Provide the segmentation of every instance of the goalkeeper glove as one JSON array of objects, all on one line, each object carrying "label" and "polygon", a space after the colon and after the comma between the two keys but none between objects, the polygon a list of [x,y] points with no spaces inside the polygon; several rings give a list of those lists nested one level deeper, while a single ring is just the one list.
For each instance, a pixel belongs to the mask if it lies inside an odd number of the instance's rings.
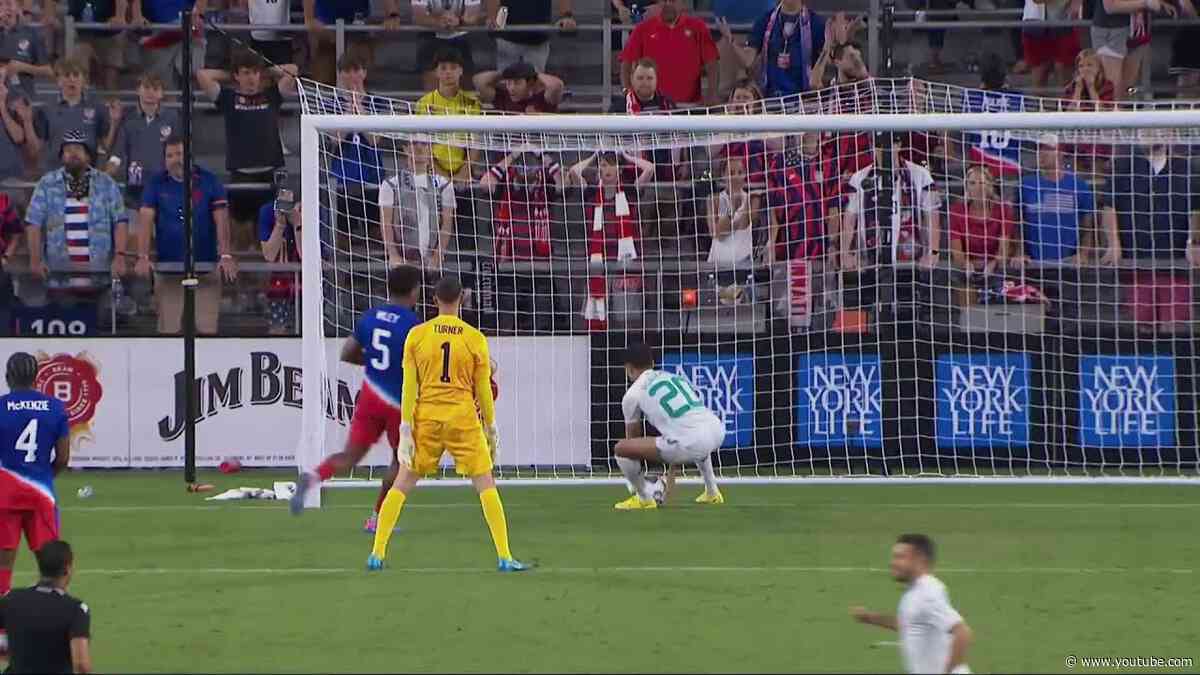
[{"label": "goalkeeper glove", "polygon": [[406,468],[411,469],[412,465],[415,444],[412,433],[412,426],[408,423],[401,423],[399,430],[400,437],[396,452],[396,456],[399,463]]},{"label": "goalkeeper glove", "polygon": [[485,432],[487,442],[493,464],[497,461],[499,445],[498,430],[495,424],[486,427]]}]

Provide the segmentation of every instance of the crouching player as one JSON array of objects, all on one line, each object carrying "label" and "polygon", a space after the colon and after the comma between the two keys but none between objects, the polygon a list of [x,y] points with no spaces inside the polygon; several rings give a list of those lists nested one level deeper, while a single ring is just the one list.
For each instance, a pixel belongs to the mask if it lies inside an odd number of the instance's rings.
[{"label": "crouching player", "polygon": [[[647,480],[642,461],[663,463],[669,467],[693,463],[698,465],[706,490],[694,501],[709,504],[723,504],[724,499],[717,485],[710,455],[722,445],[726,434],[724,423],[700,401],[691,383],[684,377],[656,370],[653,352],[645,343],[634,343],[627,350],[625,360],[626,373],[632,384],[622,400],[627,436],[615,446],[616,461],[629,483],[632,496],[614,505],[617,510],[655,509],[668,489],[659,479]],[[662,436],[644,437],[643,418],[654,426]]]},{"label": "crouching player", "polygon": [[[34,389],[39,366],[35,356],[18,351],[7,360],[6,379],[11,392],[0,398],[0,597],[11,591],[14,562],[22,533],[30,550],[36,553],[44,544],[59,539],[59,526],[53,478],[69,465],[69,419],[63,403]],[[0,651],[7,651],[7,636],[0,630]]]},{"label": "crouching player", "polygon": [[380,506],[395,477],[398,465],[393,452],[398,446],[402,396],[404,344],[411,329],[421,322],[413,310],[420,298],[421,272],[413,266],[404,265],[390,269],[387,279],[389,302],[366,311],[358,320],[353,334],[344,341],[340,357],[343,362],[364,366],[364,379],[357,399],[348,437],[343,451],[329,456],[314,471],[302,474],[290,503],[292,514],[302,513],[307,492],[334,475],[357,465],[385,431],[393,453],[392,467],[382,483],[373,514],[365,523],[364,529],[374,533]]},{"label": "crouching player", "polygon": [[457,278],[445,277],[438,282],[434,294],[440,315],[410,331],[404,350],[403,422],[400,427],[399,472],[381,507],[372,553],[368,559],[368,570],[382,570],[393,528],[407,499],[421,477],[436,472],[443,453],[451,453],[458,474],[469,477],[478,494],[498,558],[500,572],[521,572],[531,567],[513,558],[509,548],[506,517],[492,474],[497,446],[494,400],[488,344],[482,333],[459,318],[463,289]]}]

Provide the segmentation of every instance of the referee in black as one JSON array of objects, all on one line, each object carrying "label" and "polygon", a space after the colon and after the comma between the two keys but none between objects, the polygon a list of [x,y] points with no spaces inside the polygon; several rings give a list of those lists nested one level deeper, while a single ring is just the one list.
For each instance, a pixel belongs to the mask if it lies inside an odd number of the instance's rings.
[{"label": "referee in black", "polygon": [[40,673],[91,673],[90,639],[90,613],[86,604],[66,593],[74,568],[73,553],[68,543],[60,540],[47,543],[36,553],[41,580],[33,587],[14,590],[0,600],[0,629],[7,630],[10,657],[9,668],[4,672],[13,674]]}]

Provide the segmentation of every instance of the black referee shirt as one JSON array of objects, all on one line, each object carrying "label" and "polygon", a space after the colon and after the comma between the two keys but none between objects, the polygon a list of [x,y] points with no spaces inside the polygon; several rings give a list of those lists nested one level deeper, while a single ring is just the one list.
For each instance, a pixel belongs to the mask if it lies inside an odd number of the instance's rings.
[{"label": "black referee shirt", "polygon": [[70,639],[90,637],[90,613],[86,604],[55,587],[38,585],[33,587],[15,590],[0,599],[0,627],[7,630],[9,642],[10,666],[6,672],[14,674],[31,673],[73,673]]}]

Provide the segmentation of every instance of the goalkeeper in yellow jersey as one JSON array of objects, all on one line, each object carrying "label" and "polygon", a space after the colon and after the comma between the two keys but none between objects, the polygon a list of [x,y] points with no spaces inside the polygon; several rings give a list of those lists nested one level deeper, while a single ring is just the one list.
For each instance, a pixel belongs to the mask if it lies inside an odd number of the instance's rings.
[{"label": "goalkeeper in yellow jersey", "polygon": [[487,342],[482,333],[458,317],[464,288],[457,278],[446,276],[439,281],[434,292],[440,315],[410,330],[404,346],[403,367],[402,420],[398,450],[399,472],[379,511],[373,549],[367,564],[368,570],[382,570],[392,532],[406,499],[421,477],[435,472],[445,451],[452,455],[459,475],[469,476],[479,496],[485,519],[495,545],[500,572],[520,572],[533,567],[514,559],[509,549],[506,518],[492,473],[497,447],[494,400],[491,385],[491,366]]}]

